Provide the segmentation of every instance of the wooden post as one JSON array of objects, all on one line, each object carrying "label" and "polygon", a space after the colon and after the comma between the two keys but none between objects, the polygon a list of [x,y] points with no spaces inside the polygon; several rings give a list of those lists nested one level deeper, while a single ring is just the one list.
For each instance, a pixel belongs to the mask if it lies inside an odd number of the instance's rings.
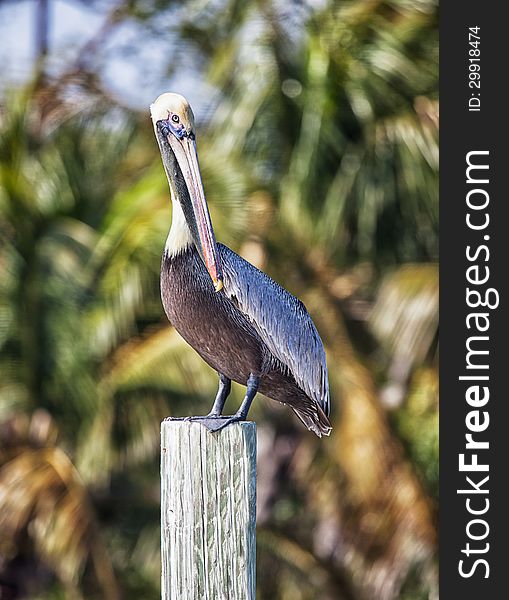
[{"label": "wooden post", "polygon": [[162,600],[255,600],[256,532],[256,425],[252,422],[235,423],[218,432],[211,432],[198,422],[179,420],[164,420],[161,425],[161,538],[162,560]]}]

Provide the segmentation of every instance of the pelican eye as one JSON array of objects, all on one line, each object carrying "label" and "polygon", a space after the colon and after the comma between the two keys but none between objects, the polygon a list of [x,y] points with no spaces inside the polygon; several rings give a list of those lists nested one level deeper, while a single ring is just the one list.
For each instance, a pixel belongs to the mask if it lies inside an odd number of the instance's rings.
[{"label": "pelican eye", "polygon": [[178,115],[174,114],[173,114],[171,118],[174,123],[178,123],[179,122],[179,118]]}]

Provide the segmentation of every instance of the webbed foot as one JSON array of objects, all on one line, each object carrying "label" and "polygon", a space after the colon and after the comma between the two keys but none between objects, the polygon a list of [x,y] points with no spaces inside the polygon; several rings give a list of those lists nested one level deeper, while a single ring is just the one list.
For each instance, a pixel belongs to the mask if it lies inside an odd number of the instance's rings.
[{"label": "webbed foot", "polygon": [[198,422],[207,428],[208,430],[213,432],[221,430],[227,426],[232,423],[241,421],[246,420],[239,415],[226,416],[222,415],[207,415],[203,416],[188,417],[187,420],[194,422]]}]

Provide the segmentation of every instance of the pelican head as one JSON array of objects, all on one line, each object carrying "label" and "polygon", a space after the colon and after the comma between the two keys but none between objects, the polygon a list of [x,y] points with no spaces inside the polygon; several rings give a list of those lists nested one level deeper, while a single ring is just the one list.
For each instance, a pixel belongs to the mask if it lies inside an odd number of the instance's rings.
[{"label": "pelican head", "polygon": [[171,93],[164,93],[157,98],[150,108],[155,133],[159,146],[173,201],[179,203],[194,243],[210,275],[216,291],[222,289],[222,273],[216,241],[204,193],[199,166],[196,145],[194,117],[191,107],[182,95]]}]

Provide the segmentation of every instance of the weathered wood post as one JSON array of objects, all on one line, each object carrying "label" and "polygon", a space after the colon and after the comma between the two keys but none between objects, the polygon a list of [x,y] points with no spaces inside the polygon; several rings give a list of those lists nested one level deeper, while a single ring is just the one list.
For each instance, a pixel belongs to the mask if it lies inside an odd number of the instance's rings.
[{"label": "weathered wood post", "polygon": [[252,422],[235,423],[218,432],[211,432],[197,422],[181,420],[164,420],[161,425],[161,538],[162,560],[162,600],[255,600],[256,528],[256,425]]}]

